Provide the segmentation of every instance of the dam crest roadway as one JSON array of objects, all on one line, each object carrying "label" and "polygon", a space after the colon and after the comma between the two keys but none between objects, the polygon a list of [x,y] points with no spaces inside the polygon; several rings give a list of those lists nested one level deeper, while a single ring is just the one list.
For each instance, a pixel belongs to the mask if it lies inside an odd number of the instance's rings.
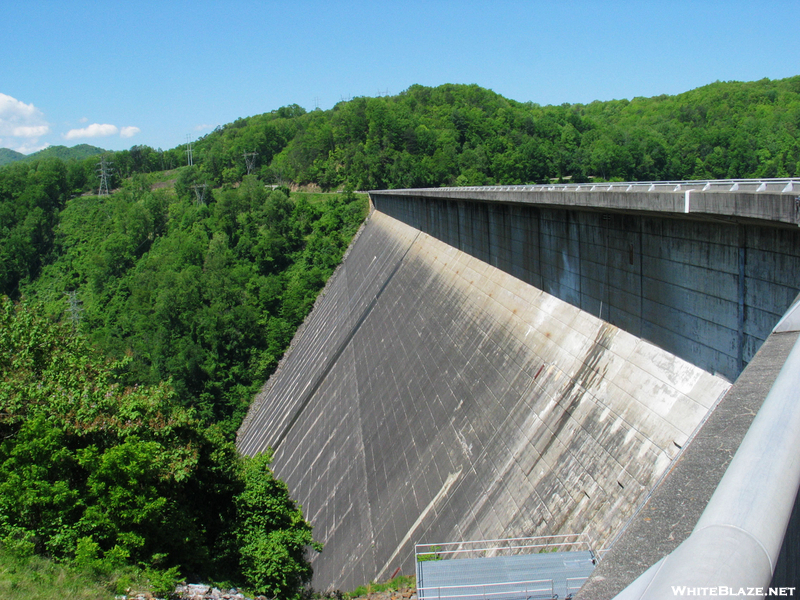
[{"label": "dam crest roadway", "polygon": [[[274,448],[274,468],[304,510],[325,550],[313,559],[315,589],[346,589],[414,570],[414,544],[432,541],[458,541],[582,533],[604,557],[581,593],[593,598],[612,597],[688,538],[793,347],[798,327],[772,332],[800,292],[800,180],[629,183],[370,191],[374,208],[277,370],[257,397],[238,435],[238,448],[247,455]],[[784,536],[798,486],[794,481],[778,541],[787,543],[766,562],[781,582],[796,577],[796,526]]]}]

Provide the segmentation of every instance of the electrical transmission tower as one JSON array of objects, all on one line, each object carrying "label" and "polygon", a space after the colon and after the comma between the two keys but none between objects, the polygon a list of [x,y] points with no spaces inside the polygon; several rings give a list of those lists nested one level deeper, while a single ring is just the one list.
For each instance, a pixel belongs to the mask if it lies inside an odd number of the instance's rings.
[{"label": "electrical transmission tower", "polygon": [[111,174],[113,173],[112,162],[106,160],[105,156],[102,156],[99,164],[98,162],[98,174],[100,181],[98,196],[109,195],[108,180]]},{"label": "electrical transmission tower", "polygon": [[196,196],[198,205],[205,205],[205,195],[207,187],[207,184],[197,184],[193,186]]},{"label": "electrical transmission tower", "polygon": [[258,153],[254,151],[249,153],[244,153],[244,156],[246,164],[247,171],[247,175],[250,175],[255,166],[255,158]]},{"label": "electrical transmission tower", "polygon": [[77,297],[77,292],[73,290],[73,291],[66,292],[68,299],[68,307],[72,324],[75,329],[80,322],[83,310],[81,301]]},{"label": "electrical transmission tower", "polygon": [[187,151],[186,149],[187,157],[187,162],[188,166],[192,166],[193,164],[193,159],[191,143],[191,139],[190,135],[187,134]]}]

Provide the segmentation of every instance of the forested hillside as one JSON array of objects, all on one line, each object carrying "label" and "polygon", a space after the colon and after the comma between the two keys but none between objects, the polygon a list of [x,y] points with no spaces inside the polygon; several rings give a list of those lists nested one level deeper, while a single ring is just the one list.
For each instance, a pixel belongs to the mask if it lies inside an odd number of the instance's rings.
[{"label": "forested hillside", "polygon": [[201,203],[191,182],[195,176],[193,168],[185,167],[176,173],[175,190],[152,190],[147,175],[135,175],[111,196],[68,196],[75,183],[63,162],[48,158],[33,168],[15,165],[0,171],[0,214],[6,233],[0,241],[0,292],[15,298],[22,296],[39,301],[53,318],[69,320],[107,355],[118,359],[130,354],[133,363],[123,383],[152,385],[170,379],[182,402],[197,409],[209,422],[226,423],[230,434],[236,429],[256,388],[266,380],[343,253],[365,214],[366,202],[350,194],[331,195],[324,203],[310,204],[302,195],[294,202],[283,189],[269,190],[253,176],[246,177],[236,188],[206,189]]},{"label": "forested hillside", "polygon": [[25,155],[5,148],[0,148],[0,166],[14,162],[21,161],[36,161],[47,158],[58,158],[62,160],[79,160],[101,154],[107,151],[100,148],[86,144],[82,144],[71,147],[67,147],[59,145],[55,146],[50,146],[44,149],[29,155]]},{"label": "forested hillside", "polygon": [[132,360],[128,357],[108,363],[68,321],[58,324],[27,303],[15,304],[6,298],[0,300],[0,489],[0,566],[8,554],[22,561],[36,554],[56,559],[105,583],[110,594],[121,593],[142,579],[153,592],[170,592],[178,576],[232,578],[280,598],[295,598],[311,573],[304,553],[313,543],[311,529],[283,483],[271,477],[268,454],[248,459],[240,458],[223,428],[210,422],[184,403],[169,383],[125,386],[120,383]]},{"label": "forested hillside", "polygon": [[279,598],[294,598],[311,575],[305,553],[313,543],[311,528],[281,482],[272,478],[268,455],[245,460],[234,453],[233,436],[252,396],[271,373],[366,214],[366,199],[352,194],[306,195],[267,187],[253,175],[219,189],[195,188],[196,168],[184,167],[168,173],[137,174],[121,181],[112,195],[81,194],[90,185],[95,160],[66,162],[51,158],[10,165],[0,170],[0,292],[20,302],[3,299],[0,334],[0,557],[42,555],[94,574],[118,594],[137,579],[165,591],[178,575],[227,580]]},{"label": "forested hillside", "polygon": [[777,177],[800,175],[800,77],[774,81],[715,83],[680,95],[560,106],[542,106],[510,100],[475,85],[413,86],[395,97],[359,98],[339,103],[332,110],[307,113],[297,105],[230,123],[198,141],[195,156],[203,177],[215,184],[238,180],[246,170],[244,153],[257,152],[257,170],[264,180],[276,182],[315,183],[328,190],[347,185],[357,189],[532,183],[563,179],[665,180],[699,178]]},{"label": "forested hillside", "polygon": [[25,155],[7,148],[0,148],[0,166],[14,162],[25,158]]}]

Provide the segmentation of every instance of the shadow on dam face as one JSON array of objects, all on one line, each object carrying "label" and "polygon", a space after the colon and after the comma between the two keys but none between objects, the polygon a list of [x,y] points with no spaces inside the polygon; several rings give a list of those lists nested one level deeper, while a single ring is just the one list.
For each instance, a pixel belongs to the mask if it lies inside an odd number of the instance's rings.
[{"label": "shadow on dam face", "polygon": [[275,448],[274,468],[304,510],[325,550],[313,559],[314,587],[348,590],[372,580],[388,578],[398,567],[405,575],[414,573],[414,544],[586,532],[599,550],[613,539],[664,474],[730,383],[385,214],[374,211],[341,267],[333,277],[279,369],[255,401],[239,433],[238,446],[245,455]]}]

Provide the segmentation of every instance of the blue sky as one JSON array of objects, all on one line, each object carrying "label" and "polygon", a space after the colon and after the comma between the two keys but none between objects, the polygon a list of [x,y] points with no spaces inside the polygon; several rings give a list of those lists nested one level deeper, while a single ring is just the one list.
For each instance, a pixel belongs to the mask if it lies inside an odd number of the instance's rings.
[{"label": "blue sky", "polygon": [[87,143],[116,151],[140,144],[169,149],[236,119],[296,103],[307,109],[329,109],[343,98],[399,93],[413,84],[476,83],[512,99],[549,105],[680,93],[715,81],[777,79],[800,74],[799,2],[686,1],[672,0],[628,2],[572,1],[371,1],[219,2],[203,1],[0,1],[0,146],[28,153],[49,145]]}]

